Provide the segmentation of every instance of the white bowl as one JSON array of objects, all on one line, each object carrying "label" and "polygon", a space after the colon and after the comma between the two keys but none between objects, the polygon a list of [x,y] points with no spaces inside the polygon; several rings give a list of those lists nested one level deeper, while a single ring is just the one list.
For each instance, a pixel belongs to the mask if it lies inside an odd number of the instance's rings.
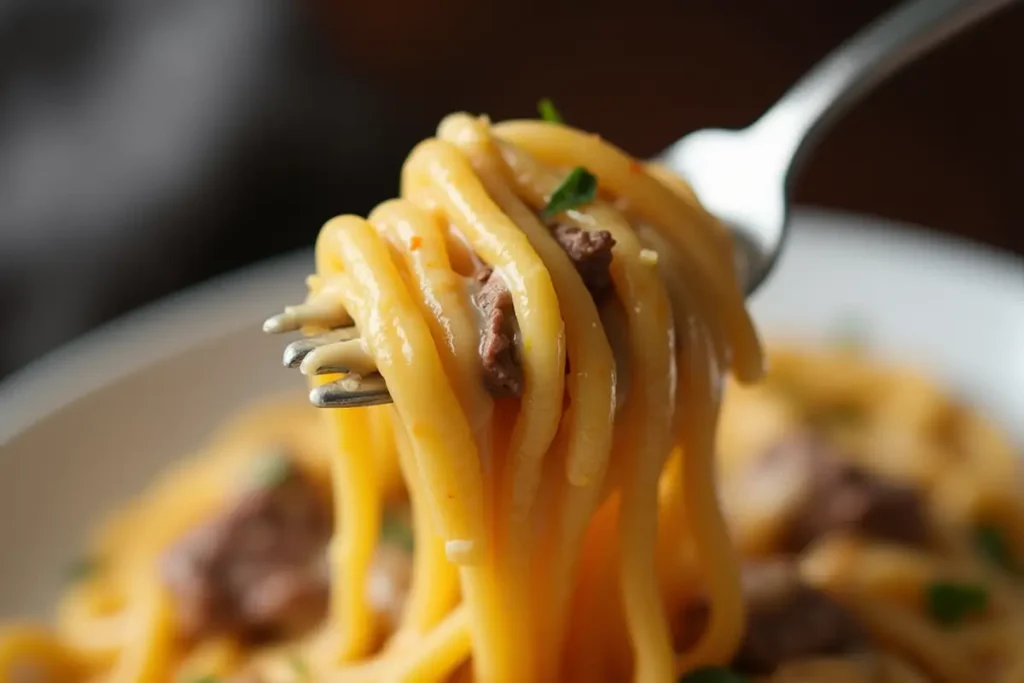
[{"label": "white bowl", "polygon": [[[0,617],[47,614],[59,588],[62,568],[74,557],[89,526],[109,508],[138,491],[168,462],[200,444],[216,425],[255,397],[285,389],[304,390],[299,375],[280,366],[282,341],[260,333],[262,318],[303,295],[303,278],[313,265],[310,252],[290,255],[211,282],[122,319],[37,362],[0,386]],[[795,216],[791,241],[778,270],[752,304],[767,337],[824,340],[854,322],[881,356],[916,364],[939,375],[1024,440],[1024,284],[1024,264],[1014,258],[872,218],[804,210]]]}]

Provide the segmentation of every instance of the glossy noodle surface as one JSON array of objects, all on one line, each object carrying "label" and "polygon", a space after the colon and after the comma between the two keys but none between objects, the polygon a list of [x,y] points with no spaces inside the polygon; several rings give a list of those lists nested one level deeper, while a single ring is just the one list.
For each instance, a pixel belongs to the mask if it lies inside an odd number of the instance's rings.
[{"label": "glossy noodle surface", "polygon": [[328,410],[279,399],[251,408],[97,529],[49,627],[14,623],[0,632],[0,671],[11,681],[293,683],[304,681],[550,682],[1000,683],[1024,682],[1023,501],[1015,453],[999,431],[914,371],[879,365],[851,349],[776,350],[766,382],[757,384],[767,363],[734,275],[729,236],[681,181],[588,133],[540,120],[500,123],[456,113],[412,151],[401,172],[401,194],[364,217],[339,216],[322,227],[303,315],[307,336],[345,327],[300,363],[312,386],[376,378],[387,385],[391,404]]}]

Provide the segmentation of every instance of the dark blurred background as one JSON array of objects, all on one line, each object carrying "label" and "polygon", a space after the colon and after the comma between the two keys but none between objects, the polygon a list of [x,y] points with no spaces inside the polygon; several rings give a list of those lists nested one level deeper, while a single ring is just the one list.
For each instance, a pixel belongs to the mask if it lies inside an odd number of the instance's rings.
[{"label": "dark blurred background", "polygon": [[[452,109],[486,113],[495,118],[534,115],[537,98],[550,95],[572,124],[596,131],[638,155],[650,155],[691,129],[707,126],[741,127],[750,122],[829,49],[895,2],[883,0],[680,0],[484,2],[480,0],[179,0],[7,0],[0,13],[0,376],[106,319],[184,286],[276,253],[311,244],[322,221],[339,212],[363,212],[396,191],[399,166],[407,150]],[[805,169],[797,189],[797,201],[894,217],[1024,253],[1019,204],[1024,186],[1024,95],[1024,5],[1018,5],[886,83],[835,129]]]}]

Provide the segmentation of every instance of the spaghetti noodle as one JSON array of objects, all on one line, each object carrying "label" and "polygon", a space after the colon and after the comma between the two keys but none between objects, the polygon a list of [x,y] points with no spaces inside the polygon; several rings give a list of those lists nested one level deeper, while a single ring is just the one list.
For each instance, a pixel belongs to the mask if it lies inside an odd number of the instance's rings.
[{"label": "spaghetti noodle", "polygon": [[[0,634],[0,670],[12,681],[208,682],[561,681],[692,681],[1012,683],[1023,679],[1024,596],[1016,582],[1015,548],[1024,547],[1024,521],[1012,454],[1000,435],[915,374],[878,368],[849,353],[776,353],[768,383],[746,389],[763,372],[760,346],[734,276],[729,236],[664,169],[644,166],[599,138],[554,122],[523,121],[497,124],[457,113],[411,153],[403,169],[401,197],[378,206],[367,219],[344,215],[328,222],[319,235],[308,300],[288,314],[325,339],[300,364],[315,385],[380,377],[394,404],[327,411],[276,401],[239,419],[101,528],[91,545],[92,564],[65,593],[54,629],[18,625]],[[720,418],[723,374],[736,378]],[[968,542],[973,533],[986,541],[988,561]]]}]

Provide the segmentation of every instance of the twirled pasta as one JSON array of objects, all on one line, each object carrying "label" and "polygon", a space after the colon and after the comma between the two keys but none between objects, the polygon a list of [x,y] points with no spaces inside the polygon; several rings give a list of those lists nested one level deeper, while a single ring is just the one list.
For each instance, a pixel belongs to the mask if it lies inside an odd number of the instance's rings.
[{"label": "twirled pasta", "polygon": [[[638,647],[637,676],[651,680],[670,679],[678,671],[651,562],[655,550],[656,492],[659,474],[676,437],[690,435],[687,446],[707,462],[687,473],[695,486],[711,492],[711,516],[706,515],[708,495],[692,497],[711,531],[697,534],[712,575],[731,557],[714,500],[710,462],[715,411],[694,410],[692,419],[677,418],[677,391],[691,394],[695,403],[717,400],[712,359],[728,359],[736,342],[748,377],[758,374],[757,347],[735,282],[723,267],[732,256],[720,249],[728,243],[699,211],[691,200],[680,200],[624,154],[604,143],[590,144],[581,164],[599,170],[603,192],[631,203],[626,213],[600,199],[566,213],[562,220],[585,231],[607,230],[616,242],[610,272],[627,321],[632,396],[616,422],[616,364],[596,306],[571,261],[538,215],[561,181],[558,165],[548,167],[533,157],[561,153],[579,134],[562,126],[509,124],[507,138],[483,121],[456,114],[442,122],[437,136],[414,149],[403,171],[402,199],[382,205],[368,220],[341,218],[326,225],[318,244],[318,277],[324,289],[351,315],[389,388],[421,472],[429,479],[440,463],[463,475],[482,473],[489,482],[438,478],[424,483],[435,512],[443,516],[452,488],[491,502],[488,513],[464,513],[462,519],[490,519],[486,534],[441,523],[439,532],[449,546],[483,548],[482,566],[462,567],[462,582],[474,632],[474,667],[481,680],[556,679],[562,668],[563,642],[570,628],[571,591],[584,533],[598,505],[612,495],[621,497],[619,533],[622,579],[626,617]],[[450,295],[461,286],[444,246],[453,243],[452,234],[508,283],[520,337],[516,348],[524,375],[524,393],[518,405],[498,404],[512,419],[508,441],[466,443],[467,425],[481,419],[454,406],[490,407],[479,395],[478,363],[467,351],[467,296]],[[674,277],[667,286],[644,252],[634,221],[672,216],[662,238],[682,246],[684,237],[673,232],[685,212],[693,215],[684,262],[717,279],[720,289]],[[725,580],[711,579],[723,593],[706,642],[715,643],[686,666],[725,659],[741,635],[742,613],[735,599],[737,572],[729,569]],[[405,339],[386,338],[379,325],[388,319],[385,310],[406,316],[419,309],[422,320],[402,319]],[[463,458],[459,464],[430,447],[428,432],[441,424],[453,440],[443,448]],[[542,500],[548,523],[538,528],[537,501]],[[689,342],[685,353],[675,354],[676,336]],[[556,144],[530,139],[554,131]],[[403,283],[419,296],[409,301],[401,295]],[[311,301],[322,308],[328,297],[315,291]],[[669,290],[679,301],[674,319]],[[423,340],[432,328],[433,346]],[[385,242],[394,262],[386,263]]]}]

